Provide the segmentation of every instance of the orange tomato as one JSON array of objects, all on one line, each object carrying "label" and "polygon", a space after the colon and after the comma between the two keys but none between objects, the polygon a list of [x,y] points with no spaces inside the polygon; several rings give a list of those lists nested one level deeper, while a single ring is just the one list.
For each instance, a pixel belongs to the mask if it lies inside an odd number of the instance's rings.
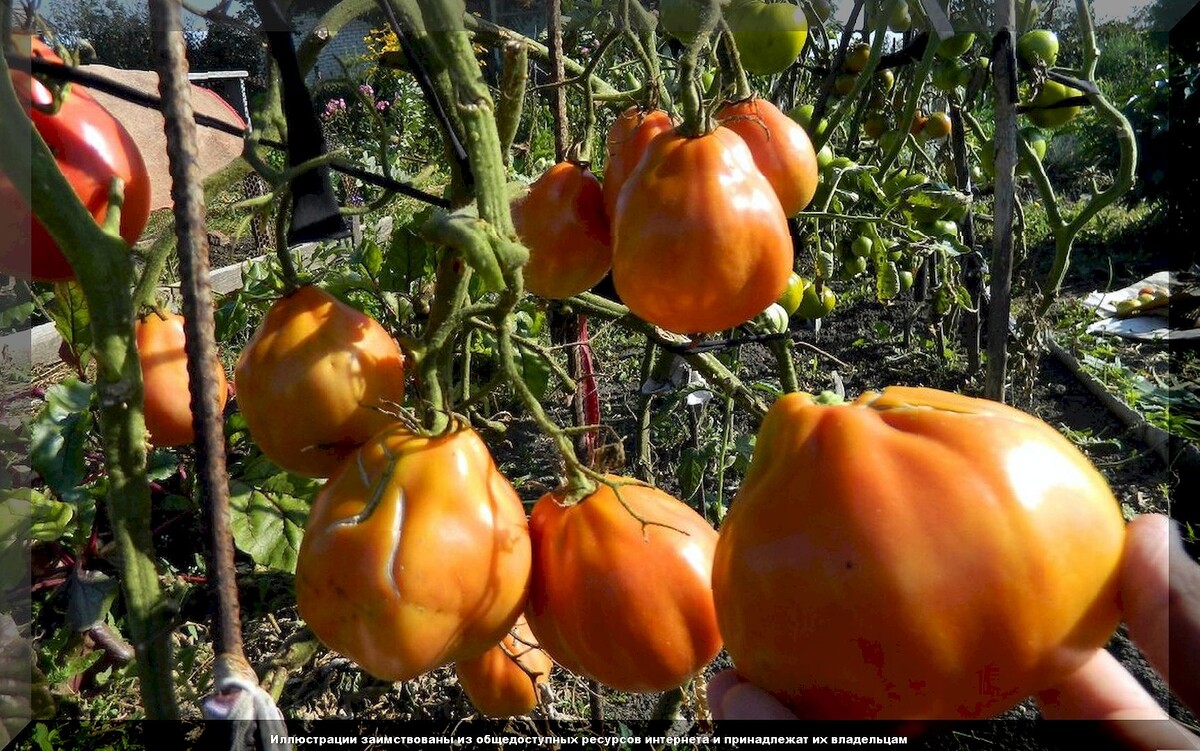
[{"label": "orange tomato", "polygon": [[589,170],[577,164],[562,162],[552,167],[530,186],[530,190],[513,204],[512,216],[517,232],[531,253],[524,269],[524,283],[529,292],[551,299],[564,299],[588,290],[604,277],[611,266],[611,230],[605,210],[602,185]]},{"label": "orange tomato", "polygon": [[315,286],[305,286],[276,301],[242,353],[234,372],[238,403],[254,441],[269,459],[291,472],[314,477],[329,477],[347,455],[394,420],[378,410],[402,401],[404,394],[404,357],[395,341],[376,321]]},{"label": "orange tomato", "polygon": [[816,192],[819,172],[815,151],[806,130],[767,100],[754,98],[746,101],[726,104],[717,111],[717,119],[724,126],[741,136],[752,153],[755,164],[771,184],[787,216],[793,216],[808,206]]},{"label": "orange tomato", "polygon": [[301,616],[325,645],[351,659],[372,675],[387,681],[403,681],[450,662],[477,657],[496,645],[510,630],[524,607],[530,569],[530,542],[524,509],[512,485],[500,474],[485,444],[474,431],[461,425],[441,436],[424,438],[395,423],[363,445],[321,489],[311,508],[297,562],[296,595]]},{"label": "orange tomato", "polygon": [[[191,409],[185,345],[184,319],[181,315],[172,313],[164,319],[153,313],[135,322],[135,335],[142,372],[144,392],[144,416],[150,444],[159,447],[169,447],[189,444],[194,441],[193,418]],[[228,382],[223,368],[217,363],[212,376],[216,383],[220,409],[224,408],[228,394]]]},{"label": "orange tomato", "polygon": [[525,714],[537,707],[539,687],[548,682],[553,663],[549,656],[539,648],[524,616],[520,616],[510,632],[501,642],[478,657],[457,661],[455,668],[457,677],[472,704],[483,714],[493,717],[505,717]]},{"label": "orange tomato", "polygon": [[[606,484],[575,505],[564,507],[560,493],[547,493],[537,502],[529,519],[534,561],[526,617],[542,648],[560,665],[617,690],[638,692],[661,691],[677,687],[704,668],[722,647],[713,606],[710,574],[716,533],[702,517],[680,501],[655,488],[639,484],[621,485],[619,498]],[[610,477],[615,483],[637,483],[625,478]]]},{"label": "orange tomato", "polygon": [[1120,619],[1116,584],[1125,541],[1122,512],[1103,478],[1074,445],[1043,421],[1002,404],[929,389],[891,387],[840,407],[819,406],[806,394],[787,394],[772,407],[760,428],[750,468],[722,526],[714,562],[713,583],[721,632],[738,672],[806,718],[881,719],[981,718],[996,715],[1067,676],[1110,638]]},{"label": "orange tomato", "polygon": [[944,138],[950,134],[952,129],[952,122],[948,113],[939,111],[931,114],[927,119],[921,131],[921,137],[930,140],[936,140]]},{"label": "orange tomato", "polygon": [[615,216],[617,199],[628,177],[636,167],[650,142],[659,134],[674,127],[670,117],[664,110],[654,110],[647,112],[637,107],[630,107],[619,116],[611,128],[606,139],[606,157],[603,187],[606,215],[612,220]]},{"label": "orange tomato", "polygon": [[792,244],[784,212],[772,186],[760,172],[746,143],[731,129],[720,127],[705,136],[686,137],[673,130],[656,137],[622,191],[615,216],[613,274],[615,289],[630,310],[648,322],[679,333],[720,331],[746,322],[776,300],[786,288],[793,261]]}]

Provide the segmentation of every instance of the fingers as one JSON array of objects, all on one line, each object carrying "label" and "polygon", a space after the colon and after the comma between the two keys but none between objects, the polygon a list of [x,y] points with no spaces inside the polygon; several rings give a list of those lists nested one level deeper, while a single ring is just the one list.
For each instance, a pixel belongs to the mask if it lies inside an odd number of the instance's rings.
[{"label": "fingers", "polygon": [[1139,516],[1129,524],[1125,562],[1122,573],[1121,589],[1126,619],[1131,637],[1157,672],[1167,680],[1174,694],[1193,710],[1200,710],[1200,568],[1184,551],[1178,530],[1167,517],[1157,514]]},{"label": "fingers", "polygon": [[752,720],[797,719],[795,715],[765,691],[742,680],[731,668],[715,676],[709,681],[707,689],[707,700],[714,719],[719,720]]}]

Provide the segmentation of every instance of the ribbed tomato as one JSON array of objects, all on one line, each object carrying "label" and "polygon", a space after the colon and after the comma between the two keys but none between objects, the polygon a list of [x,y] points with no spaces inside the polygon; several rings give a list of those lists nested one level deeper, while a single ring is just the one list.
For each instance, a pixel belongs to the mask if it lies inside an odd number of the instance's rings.
[{"label": "ribbed tomato", "polygon": [[611,266],[611,229],[605,209],[602,185],[586,167],[570,162],[561,162],[552,167],[530,186],[529,190],[512,205],[512,216],[517,232],[531,253],[524,269],[525,287],[532,293],[551,299],[564,299],[588,290],[604,277]]},{"label": "ribbed tomato", "polygon": [[240,356],[234,373],[238,404],[255,442],[269,459],[291,472],[314,477],[330,477],[345,457],[394,420],[379,410],[404,400],[404,356],[391,336],[373,319],[314,286],[304,286],[276,301]]},{"label": "ribbed tomato", "polygon": [[408,680],[441,665],[478,656],[498,644],[514,625],[524,605],[530,570],[530,542],[524,509],[512,485],[500,474],[483,440],[469,427],[458,426],[442,436],[424,438],[395,423],[363,445],[317,495],[307,521],[296,569],[296,597],[301,615],[324,644],[356,662],[370,674],[386,681]]},{"label": "ribbed tomato", "polygon": [[[103,223],[108,211],[110,187],[115,177],[123,181],[124,200],[121,211],[120,234],[130,245],[138,240],[148,220],[150,201],[150,181],[146,166],[136,143],[126,129],[80,85],[67,85],[56,110],[50,90],[24,73],[13,71],[12,78],[22,99],[31,102],[30,115],[33,125],[54,155],[58,166],[80,200],[99,224]],[[10,181],[0,172],[0,199],[18,210],[6,213],[4,237],[0,241],[0,271],[41,281],[60,281],[74,278],[74,273],[66,258],[48,232],[32,214]],[[61,63],[61,59],[40,40],[32,38],[31,56]]]},{"label": "ribbed tomato", "polygon": [[482,714],[493,717],[506,717],[526,714],[537,706],[539,687],[548,682],[553,662],[538,645],[523,615],[500,643],[477,657],[458,661],[455,666],[457,678],[472,703]]},{"label": "ribbed tomato", "polygon": [[757,167],[771,184],[787,216],[793,216],[805,208],[811,201],[817,189],[819,172],[815,151],[806,130],[766,99],[754,98],[741,102],[726,104],[717,111],[717,119],[722,125],[738,134],[750,149]]},{"label": "ribbed tomato", "polygon": [[998,714],[1067,676],[1111,636],[1120,619],[1116,584],[1125,541],[1122,514],[1103,477],[1067,439],[1041,420],[997,403],[929,389],[892,387],[842,406],[819,406],[805,394],[781,397],[762,422],[750,468],[722,526],[714,564],[713,585],[722,635],[738,672],[806,718],[981,718]]},{"label": "ribbed tomato", "polygon": [[[193,417],[191,409],[185,345],[184,319],[181,315],[172,313],[163,318],[153,313],[135,322],[135,336],[142,373],[144,392],[144,415],[150,443],[161,448],[191,444],[194,440]],[[224,408],[228,393],[228,382],[223,368],[217,363],[211,376],[218,385],[219,410]]]},{"label": "ribbed tomato", "polygon": [[690,138],[672,130],[656,137],[622,190],[615,215],[613,277],[616,290],[629,309],[648,322],[679,333],[720,331],[746,322],[776,300],[786,288],[794,257],[785,214],[771,185],[758,169],[745,142],[729,128],[720,127],[708,134]]},{"label": "ribbed tomato", "polygon": [[631,107],[624,111],[616,120],[609,131],[606,142],[606,159],[603,186],[606,213],[610,220],[614,219],[618,196],[628,177],[636,167],[650,142],[659,134],[674,127],[669,116],[664,110],[653,110],[648,112],[637,107]]},{"label": "ribbed tomato", "polygon": [[605,484],[575,505],[565,507],[560,493],[545,494],[535,505],[530,520],[534,562],[526,617],[541,646],[563,667],[618,690],[637,692],[661,691],[677,687],[704,668],[722,647],[713,607],[710,573],[717,532],[694,510],[660,490],[625,478],[609,477],[620,486],[620,498]]}]

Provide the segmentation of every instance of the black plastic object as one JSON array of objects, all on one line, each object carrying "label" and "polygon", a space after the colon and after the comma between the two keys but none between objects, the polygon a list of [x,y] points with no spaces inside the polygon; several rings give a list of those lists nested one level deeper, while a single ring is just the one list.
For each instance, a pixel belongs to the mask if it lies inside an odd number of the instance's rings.
[{"label": "black plastic object", "polygon": [[[273,0],[253,0],[262,21],[270,52],[278,67],[282,88],[282,103],[287,126],[287,150],[289,167],[302,164],[326,154],[325,139],[308,90],[302,77],[289,23]],[[340,212],[332,186],[329,167],[322,166],[302,173],[293,179],[290,185],[292,197],[292,215],[287,237],[288,245],[347,237],[350,231]]]}]

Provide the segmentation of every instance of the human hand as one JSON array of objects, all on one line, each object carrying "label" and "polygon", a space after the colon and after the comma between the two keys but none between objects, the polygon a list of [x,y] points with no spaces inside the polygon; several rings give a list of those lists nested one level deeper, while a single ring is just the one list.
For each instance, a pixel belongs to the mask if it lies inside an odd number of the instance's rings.
[{"label": "human hand", "polygon": [[[1200,709],[1200,566],[1186,557],[1178,532],[1167,517],[1157,514],[1141,516],[1128,525],[1126,554],[1121,573],[1120,588],[1128,631],[1154,668],[1168,681],[1175,695],[1191,708]],[[1200,739],[1176,725],[1162,708],[1110,653],[1099,649],[1082,667],[1058,685],[1039,693],[1037,699],[1046,718],[1112,721],[1112,731],[1138,749],[1200,749]],[[732,669],[714,676],[708,685],[708,704],[715,719],[797,719],[794,714],[765,691],[744,681]],[[1155,720],[1159,722],[1121,722],[1130,720]]]}]

